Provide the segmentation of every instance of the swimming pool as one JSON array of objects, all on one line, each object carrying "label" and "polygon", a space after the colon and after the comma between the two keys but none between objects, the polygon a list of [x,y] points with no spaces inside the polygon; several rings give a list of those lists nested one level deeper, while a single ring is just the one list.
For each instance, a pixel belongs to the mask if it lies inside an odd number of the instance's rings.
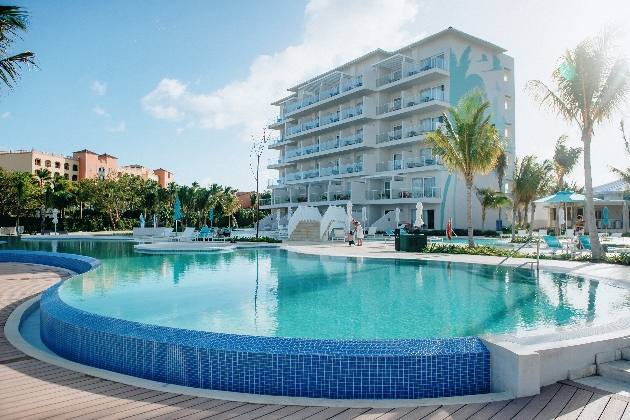
[{"label": "swimming pool", "polygon": [[494,266],[427,261],[336,257],[299,254],[280,249],[274,250],[255,249],[220,253],[155,255],[106,261],[101,268],[66,281],[59,290],[60,299],[74,308],[104,316],[160,326],[221,333],[276,337],[330,339],[399,339],[442,338],[507,333],[572,324],[582,325],[613,320],[630,315],[630,292],[614,285],[561,274],[542,272],[537,279],[529,270],[512,271],[503,267],[496,271]]},{"label": "swimming pool", "polygon": [[[490,392],[490,353],[478,337],[456,337],[463,331],[511,331],[569,324],[592,324],[627,315],[628,291],[608,283],[545,273],[536,281],[528,270],[495,272],[477,264],[456,264],[311,256],[278,250],[253,250],[216,254],[135,255],[130,243],[56,243],[57,250],[99,256],[104,263],[100,268],[47,290],[41,300],[41,336],[45,344],[57,354],[79,363],[162,382],[208,389],[272,395],[330,398],[399,399],[469,395]],[[21,244],[27,248],[45,250],[54,244]],[[422,324],[431,324],[432,331],[421,330]],[[229,321],[232,316],[250,321]],[[472,322],[477,315],[484,322]]]}]

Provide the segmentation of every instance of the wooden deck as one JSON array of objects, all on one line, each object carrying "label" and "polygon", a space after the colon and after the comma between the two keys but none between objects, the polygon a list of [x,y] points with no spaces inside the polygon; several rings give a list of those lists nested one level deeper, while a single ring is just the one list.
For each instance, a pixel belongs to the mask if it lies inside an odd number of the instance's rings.
[{"label": "wooden deck", "polygon": [[254,404],[197,397],[150,390],[93,377],[48,364],[27,356],[11,346],[3,335],[3,328],[8,316],[17,306],[67,275],[63,270],[20,264],[0,263],[0,378],[0,419],[206,419],[283,419],[288,420],[309,419],[313,420],[336,419],[388,420],[401,419],[473,419],[477,420],[530,419],[630,419],[630,399],[569,381],[564,381],[545,387],[538,396],[488,403],[442,406],[438,405],[406,408],[348,408]]}]

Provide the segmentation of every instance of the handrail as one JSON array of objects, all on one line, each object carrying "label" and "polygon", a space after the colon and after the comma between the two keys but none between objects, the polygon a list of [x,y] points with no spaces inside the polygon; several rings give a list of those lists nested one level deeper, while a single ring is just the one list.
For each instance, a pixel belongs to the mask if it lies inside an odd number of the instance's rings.
[{"label": "handrail", "polygon": [[[503,260],[497,265],[497,269],[501,265],[524,247],[530,243],[530,242],[536,238],[532,236],[520,246],[514,250]],[[537,272],[539,269],[540,243],[541,242],[537,241],[537,258],[536,262],[537,268]],[[530,263],[530,262],[526,262],[528,263],[521,264],[518,268],[526,264]],[[533,269],[533,262],[531,262],[531,263]]]}]

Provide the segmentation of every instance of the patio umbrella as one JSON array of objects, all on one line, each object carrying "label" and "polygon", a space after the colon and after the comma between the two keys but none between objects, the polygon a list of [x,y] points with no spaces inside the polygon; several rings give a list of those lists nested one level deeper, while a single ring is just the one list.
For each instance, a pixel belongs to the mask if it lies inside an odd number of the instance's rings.
[{"label": "patio umbrella", "polygon": [[276,218],[277,228],[279,231],[280,227],[280,209],[277,209],[276,214]]},{"label": "patio umbrella", "polygon": [[605,227],[606,231],[606,236],[609,223],[609,211],[607,207],[608,206],[605,206],[602,211],[603,218],[602,223]]},{"label": "patio umbrella", "polygon": [[576,193],[572,191],[560,191],[553,195],[542,198],[534,201],[534,203],[569,203],[586,202],[586,198],[584,195]]},{"label": "patio umbrella", "polygon": [[143,215],[141,212],[139,220],[140,224],[140,228],[144,228],[145,226],[145,220]]},{"label": "patio umbrella", "polygon": [[290,207],[288,208],[287,217],[287,222],[291,219],[293,212],[292,213],[292,208]]},{"label": "patio umbrella", "polygon": [[155,213],[153,216],[153,227],[158,227],[157,224],[157,216]]},{"label": "patio umbrella", "polygon": [[368,208],[364,207],[362,209],[362,215],[361,220],[363,225],[366,225],[367,223],[367,209]]},{"label": "patio umbrella", "polygon": [[181,203],[178,197],[175,201],[174,204],[174,220],[176,224],[176,228],[175,231],[177,235],[177,220],[181,220],[182,216],[181,211]]},{"label": "patio umbrella", "polygon": [[400,209],[398,208],[396,208],[395,211],[396,216],[395,217],[396,227],[398,227],[400,222]]},{"label": "patio umbrella", "polygon": [[414,226],[420,228],[424,223],[422,217],[423,208],[423,204],[419,201],[416,205],[416,216],[414,224]]},{"label": "patio umbrella", "polygon": [[350,224],[351,223],[353,219],[352,214],[352,203],[349,201],[347,204],[347,210],[348,218],[347,216],[348,224],[348,233],[351,229]]}]

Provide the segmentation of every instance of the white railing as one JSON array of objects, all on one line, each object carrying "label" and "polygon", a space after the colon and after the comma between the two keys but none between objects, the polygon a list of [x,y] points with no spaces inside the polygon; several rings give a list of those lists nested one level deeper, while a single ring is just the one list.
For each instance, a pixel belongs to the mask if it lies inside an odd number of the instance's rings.
[{"label": "white railing", "polygon": [[400,110],[401,109],[411,107],[436,100],[449,102],[449,96],[448,92],[440,91],[431,91],[429,92],[424,92],[412,96],[394,100],[394,101],[380,105],[376,109],[376,114],[379,115]]},{"label": "white railing", "polygon": [[320,225],[320,238],[324,239],[330,228],[332,223],[345,225],[348,219],[348,215],[345,208],[338,206],[330,205],[321,220]]},{"label": "white railing", "polygon": [[320,222],[322,217],[316,207],[304,206],[300,205],[294,213],[288,223],[288,236],[289,238],[297,226],[299,222],[304,221],[311,221]]},{"label": "white railing", "polygon": [[344,82],[339,85],[311,96],[306,97],[293,103],[287,105],[285,109],[285,113],[290,113],[299,109],[306,107],[323,100],[327,99],[340,93],[344,93],[363,85],[363,76],[361,75],[356,78],[346,82]]}]

